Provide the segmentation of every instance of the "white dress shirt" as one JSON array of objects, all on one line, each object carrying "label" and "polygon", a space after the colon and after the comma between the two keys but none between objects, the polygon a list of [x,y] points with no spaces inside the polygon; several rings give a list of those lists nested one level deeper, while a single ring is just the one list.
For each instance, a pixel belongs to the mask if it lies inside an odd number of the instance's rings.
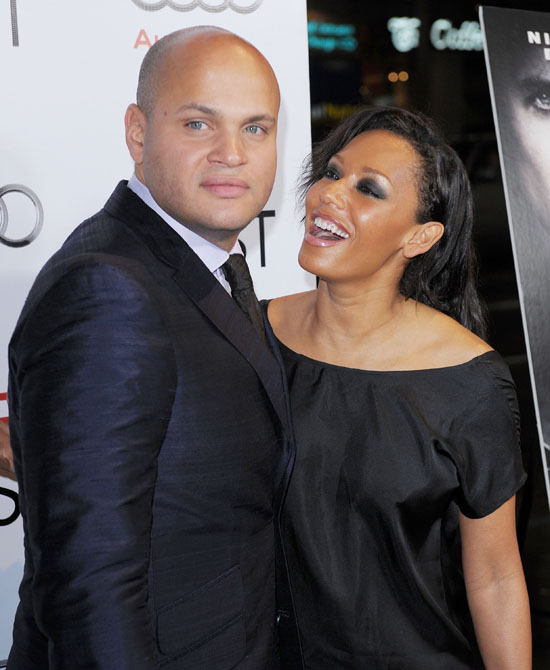
[{"label": "white dress shirt", "polygon": [[230,254],[236,253],[243,254],[238,240],[229,253],[223,249],[200,236],[181,224],[168,214],[156,203],[147,186],[140,181],[134,173],[128,183],[128,187],[165,221],[191,248],[229,293],[231,293],[230,287],[225,277],[222,266],[228,259]]}]

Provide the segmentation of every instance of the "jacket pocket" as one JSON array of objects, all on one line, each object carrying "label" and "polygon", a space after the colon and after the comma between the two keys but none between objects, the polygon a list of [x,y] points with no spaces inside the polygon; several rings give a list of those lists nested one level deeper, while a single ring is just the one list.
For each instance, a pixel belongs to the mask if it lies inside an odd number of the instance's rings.
[{"label": "jacket pocket", "polygon": [[211,667],[220,670],[233,667],[245,654],[246,646],[246,637],[244,621],[244,600],[240,566],[237,565],[183,597],[161,608],[157,614],[157,644],[161,653],[172,658],[163,660],[162,664],[168,664],[180,658],[186,662],[180,667]]}]

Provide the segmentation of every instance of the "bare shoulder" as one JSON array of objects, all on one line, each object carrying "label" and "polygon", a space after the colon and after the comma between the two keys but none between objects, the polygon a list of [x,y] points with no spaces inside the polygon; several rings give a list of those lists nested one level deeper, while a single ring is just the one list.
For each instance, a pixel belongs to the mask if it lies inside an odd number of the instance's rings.
[{"label": "bare shoulder", "polygon": [[314,297],[315,290],[288,295],[272,299],[269,304],[268,309],[268,313],[269,319],[272,325],[287,320],[291,320],[295,319],[297,314],[311,304]]},{"label": "bare shoulder", "polygon": [[293,294],[276,298],[270,301],[268,308],[268,317],[273,330],[276,336],[282,341],[286,342],[291,341],[295,338],[297,329],[302,325],[306,314],[309,308],[313,304],[315,297],[315,290]]},{"label": "bare shoulder", "polygon": [[491,346],[485,341],[452,318],[425,305],[417,305],[418,318],[417,322],[419,335],[424,344],[419,348],[419,355],[432,363],[428,367],[443,367],[463,364],[492,350]]}]

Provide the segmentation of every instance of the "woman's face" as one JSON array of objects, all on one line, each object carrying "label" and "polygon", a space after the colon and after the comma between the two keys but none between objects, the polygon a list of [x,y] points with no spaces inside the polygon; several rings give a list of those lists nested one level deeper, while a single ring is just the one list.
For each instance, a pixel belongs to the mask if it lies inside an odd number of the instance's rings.
[{"label": "woman's face", "polygon": [[417,190],[417,174],[419,159],[415,149],[403,138],[387,130],[371,130],[357,136],[330,160],[323,177],[311,187],[306,196],[305,234],[299,256],[300,266],[324,279],[362,281],[376,276],[390,278],[394,283],[400,279],[406,260],[401,251],[405,242],[413,235],[418,226],[416,215],[418,203]]}]

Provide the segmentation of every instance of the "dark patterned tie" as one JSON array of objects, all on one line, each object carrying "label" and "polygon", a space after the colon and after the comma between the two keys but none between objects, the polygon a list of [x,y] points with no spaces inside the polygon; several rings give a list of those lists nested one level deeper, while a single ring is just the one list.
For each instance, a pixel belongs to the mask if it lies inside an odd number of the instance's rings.
[{"label": "dark patterned tie", "polygon": [[263,341],[266,342],[264,323],[260,306],[254,292],[253,283],[246,260],[242,254],[231,254],[229,258],[222,266],[225,276],[231,288],[232,297],[240,308],[249,319]]}]

